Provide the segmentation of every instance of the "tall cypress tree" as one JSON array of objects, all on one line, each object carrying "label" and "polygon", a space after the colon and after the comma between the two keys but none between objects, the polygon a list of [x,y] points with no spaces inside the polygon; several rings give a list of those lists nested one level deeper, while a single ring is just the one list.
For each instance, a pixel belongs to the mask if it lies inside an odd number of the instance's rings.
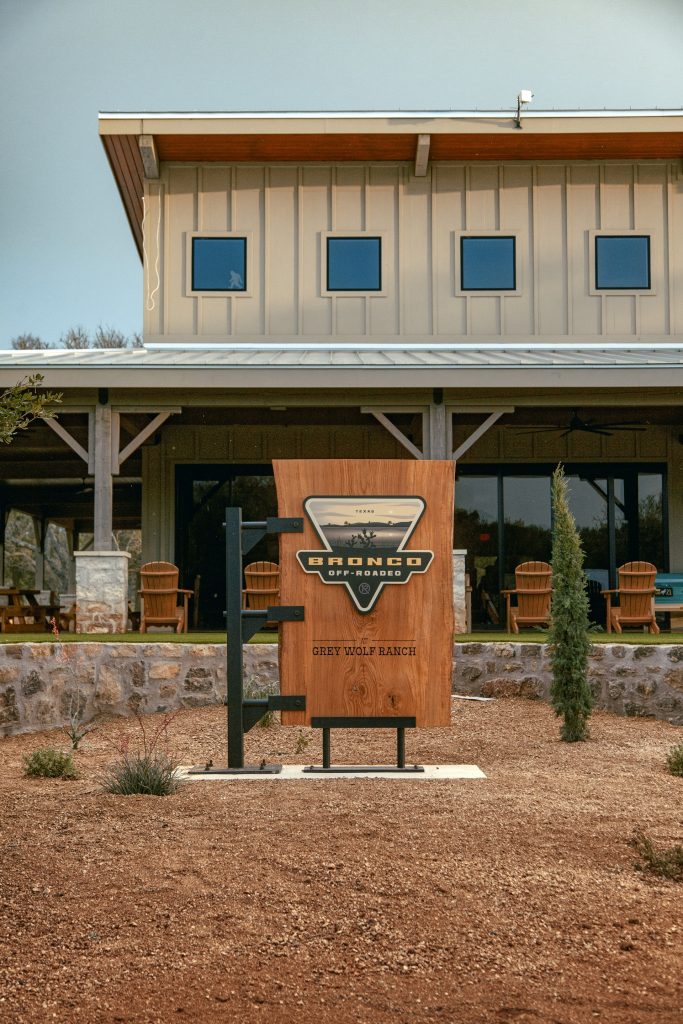
[{"label": "tall cypress tree", "polygon": [[562,740],[569,742],[585,740],[588,735],[587,722],[593,706],[593,697],[587,678],[589,645],[588,632],[588,600],[583,566],[584,556],[580,537],[568,503],[568,486],[562,465],[558,465],[553,475],[552,484],[553,527],[552,536],[552,568],[553,574],[552,619],[549,637],[553,678],[551,690],[551,701],[557,715],[564,717],[560,733]]}]

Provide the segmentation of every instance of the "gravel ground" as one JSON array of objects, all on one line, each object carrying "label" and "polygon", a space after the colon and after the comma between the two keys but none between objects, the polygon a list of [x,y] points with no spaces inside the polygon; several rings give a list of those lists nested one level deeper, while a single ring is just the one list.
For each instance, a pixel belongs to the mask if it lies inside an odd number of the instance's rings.
[{"label": "gravel ground", "polygon": [[[683,841],[682,780],[665,772],[664,755],[682,733],[665,723],[595,714],[587,744],[560,744],[557,721],[546,704],[511,698],[488,704],[455,701],[452,728],[407,734],[409,760],[479,764],[488,779],[445,782],[370,780],[187,784],[172,798],[108,796],[99,790],[98,775],[124,737],[138,738],[134,719],[104,722],[76,755],[81,778],[75,781],[26,779],[22,774],[21,755],[43,744],[63,745],[61,733],[34,734],[0,740],[4,755],[0,783],[0,1020],[11,1022],[155,1022],[184,1021],[409,1024],[416,1022],[554,1024],[678,1022],[683,1018],[681,885],[637,873],[628,840],[638,826],[662,846]],[[183,712],[170,725],[171,748],[181,762],[224,761],[225,711],[213,708]],[[277,725],[254,729],[247,737],[247,757],[296,763],[321,760],[319,734]],[[392,761],[393,733],[333,733],[333,753],[338,761]]]}]

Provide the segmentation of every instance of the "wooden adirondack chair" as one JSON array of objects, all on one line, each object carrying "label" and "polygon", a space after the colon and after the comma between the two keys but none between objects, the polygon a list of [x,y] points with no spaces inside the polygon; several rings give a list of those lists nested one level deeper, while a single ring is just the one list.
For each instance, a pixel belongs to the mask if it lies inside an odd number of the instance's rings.
[{"label": "wooden adirondack chair", "polygon": [[[618,633],[622,633],[622,626],[647,626],[649,633],[659,634],[660,630],[656,622],[654,603],[656,568],[652,563],[641,561],[634,561],[623,564],[617,571],[619,584],[618,588],[602,591],[606,601],[606,616],[607,632],[611,634],[612,628]],[[619,606],[612,606],[612,597],[615,593],[618,597]]]},{"label": "wooden adirondack chair", "polygon": [[[142,601],[140,632],[145,634],[148,626],[171,626],[175,628],[176,633],[187,632],[188,622],[188,600],[194,591],[178,588],[179,569],[169,562],[151,562],[141,566],[140,573],[142,586],[139,591]],[[180,595],[183,599],[183,605],[178,607],[177,600]]]},{"label": "wooden adirondack chair", "polygon": [[[259,561],[247,565],[244,570],[245,583],[246,585],[243,591],[243,607],[248,609],[263,610],[279,603],[279,581],[280,573],[278,564],[268,561]],[[277,623],[267,622],[266,627],[275,627]]]},{"label": "wooden adirondack chair", "polygon": [[[539,561],[524,562],[517,566],[515,572],[516,589],[502,591],[506,599],[507,632],[519,633],[519,626],[550,625],[552,568],[548,563]],[[514,594],[517,598],[517,606],[512,605],[511,599]]]}]

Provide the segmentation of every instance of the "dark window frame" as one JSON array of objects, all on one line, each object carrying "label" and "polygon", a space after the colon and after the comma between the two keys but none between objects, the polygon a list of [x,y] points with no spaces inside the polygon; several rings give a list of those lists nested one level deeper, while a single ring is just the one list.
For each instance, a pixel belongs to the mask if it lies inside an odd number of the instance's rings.
[{"label": "dark window frame", "polygon": [[[596,291],[619,292],[650,291],[652,287],[651,241],[651,234],[631,233],[624,234],[610,233],[599,233],[594,236],[594,278]],[[628,284],[624,285],[609,285],[601,284],[599,280],[599,240],[604,239],[645,239],[647,243],[647,285]]]},{"label": "dark window frame", "polygon": [[[330,293],[349,293],[353,294],[364,293],[376,294],[382,292],[383,288],[382,259],[382,236],[375,234],[353,234],[343,235],[334,234],[326,236],[325,292]],[[346,240],[357,241],[372,241],[378,243],[378,283],[377,287],[354,287],[346,288],[332,287],[330,283],[330,250],[332,242],[342,242]]]},{"label": "dark window frame", "polygon": [[[467,293],[473,292],[490,293],[510,293],[517,292],[518,288],[517,261],[517,236],[513,234],[460,234],[460,292]],[[512,285],[503,287],[489,285],[478,287],[466,286],[464,282],[465,264],[465,242],[476,240],[497,241],[512,240]]]},{"label": "dark window frame", "polygon": [[[226,234],[205,236],[199,235],[193,235],[191,241],[191,272],[190,276],[192,292],[208,293],[233,294],[241,295],[248,291],[248,236]],[[198,284],[195,278],[195,258],[196,242],[209,243],[214,241],[233,241],[242,243],[244,272],[243,277],[243,286],[239,288],[219,287],[214,288]]]},{"label": "dark window frame", "polygon": [[[662,474],[662,534],[664,557],[664,566],[657,566],[658,572],[669,572],[671,559],[669,523],[669,463],[660,461],[644,462],[626,460],[610,462],[571,461],[564,464],[566,476],[617,478],[630,476],[637,483],[639,474]],[[509,476],[545,476],[549,482],[556,467],[556,463],[510,463],[492,462],[458,464],[456,471],[456,490],[455,509],[458,510],[457,493],[458,478],[465,476],[482,476],[497,478],[498,506],[498,521],[497,525],[498,543],[497,557],[499,591],[504,588],[503,574],[506,549],[504,491],[504,477]],[[616,586],[615,572],[617,565],[616,561],[610,567],[610,586]],[[608,528],[612,533],[615,528],[613,519]],[[458,546],[457,533],[453,545]]]}]

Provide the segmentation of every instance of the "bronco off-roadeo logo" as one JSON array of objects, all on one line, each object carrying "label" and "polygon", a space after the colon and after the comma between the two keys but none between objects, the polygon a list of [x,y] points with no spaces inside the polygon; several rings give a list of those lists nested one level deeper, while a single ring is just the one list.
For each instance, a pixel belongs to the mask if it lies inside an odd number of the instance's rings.
[{"label": "bronco off-roadeo logo", "polygon": [[297,558],[304,572],[318,574],[325,584],[344,584],[360,613],[371,612],[385,584],[406,584],[413,573],[426,572],[434,557],[432,551],[405,550],[405,546],[425,509],[425,500],[416,496],[310,496],[304,502],[305,511],[324,546],[324,550],[297,551]]}]

